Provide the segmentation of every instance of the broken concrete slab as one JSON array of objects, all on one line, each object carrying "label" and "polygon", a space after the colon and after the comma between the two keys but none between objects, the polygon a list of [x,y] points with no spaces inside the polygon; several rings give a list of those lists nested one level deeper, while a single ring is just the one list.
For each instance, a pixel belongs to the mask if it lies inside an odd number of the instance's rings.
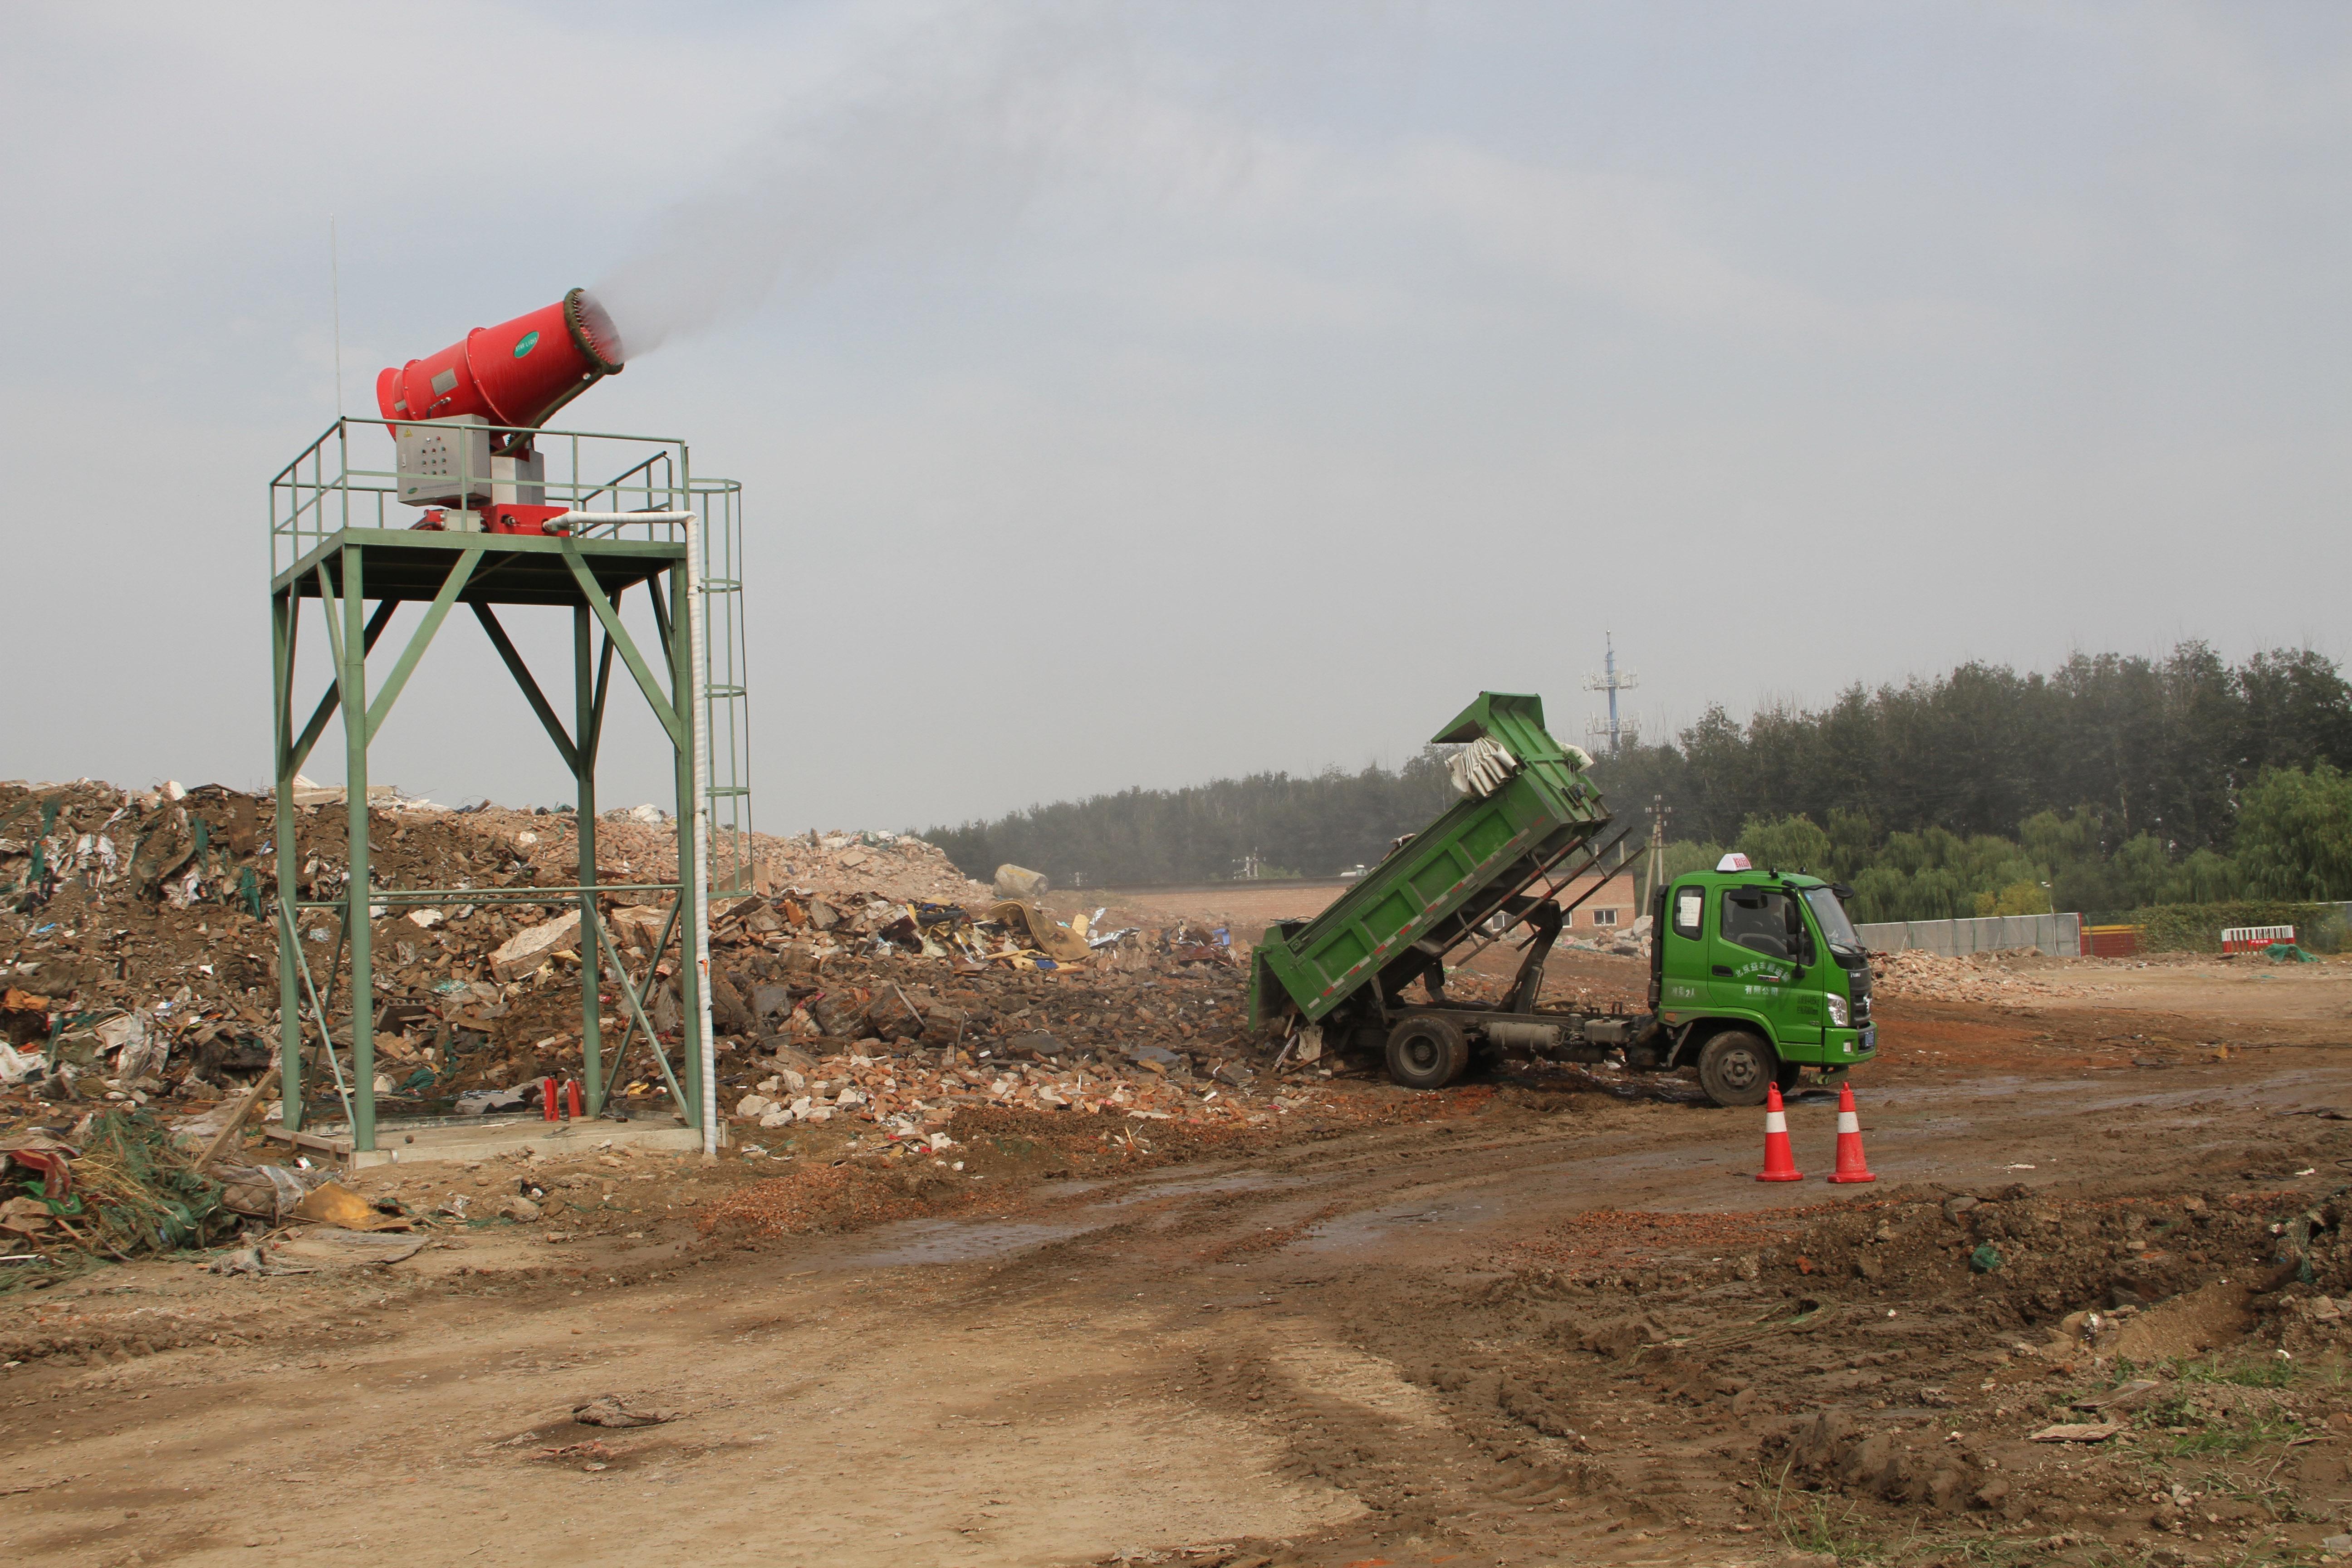
[{"label": "broken concrete slab", "polygon": [[556,952],[573,946],[577,940],[581,918],[577,909],[560,917],[520,931],[498,948],[492,954],[493,973],[499,982],[512,982],[532,973]]}]

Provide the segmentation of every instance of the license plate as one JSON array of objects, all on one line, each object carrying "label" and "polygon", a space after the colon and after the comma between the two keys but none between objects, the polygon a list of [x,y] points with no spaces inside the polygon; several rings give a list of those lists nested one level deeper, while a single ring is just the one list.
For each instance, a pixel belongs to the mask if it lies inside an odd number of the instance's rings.
[{"label": "license plate", "polygon": [[1857,1042],[1857,1053],[1867,1053],[1874,1051],[1875,1044],[1875,1026],[1872,1026],[1864,1027],[1859,1031]]}]

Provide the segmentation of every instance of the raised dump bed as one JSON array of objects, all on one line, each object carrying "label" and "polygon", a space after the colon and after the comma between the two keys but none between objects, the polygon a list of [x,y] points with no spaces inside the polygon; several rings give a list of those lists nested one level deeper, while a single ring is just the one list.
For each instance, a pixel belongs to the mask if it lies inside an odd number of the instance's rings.
[{"label": "raised dump bed", "polygon": [[1393,999],[1410,983],[1433,972],[1442,986],[1444,955],[1478,924],[1497,913],[1523,913],[1507,907],[1606,827],[1609,818],[1599,791],[1583,771],[1590,758],[1556,742],[1544,728],[1541,700],[1537,696],[1485,692],[1433,739],[1437,743],[1472,746],[1453,762],[1465,795],[1422,832],[1409,837],[1322,913],[1309,921],[1283,922],[1265,933],[1252,960],[1251,999],[1254,1019],[1265,1028],[1295,1017],[1314,1025],[1375,984],[1379,1000]]}]

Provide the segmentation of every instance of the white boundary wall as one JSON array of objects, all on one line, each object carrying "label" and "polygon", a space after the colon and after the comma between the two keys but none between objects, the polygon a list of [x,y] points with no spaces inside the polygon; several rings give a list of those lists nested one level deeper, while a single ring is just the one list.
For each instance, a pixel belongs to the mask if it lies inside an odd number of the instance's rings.
[{"label": "white boundary wall", "polygon": [[1864,946],[1872,952],[1897,952],[1908,949],[1923,949],[1949,957],[1976,952],[2032,947],[2051,955],[2079,956],[2081,952],[2080,915],[2068,913],[1862,924],[1856,928]]}]

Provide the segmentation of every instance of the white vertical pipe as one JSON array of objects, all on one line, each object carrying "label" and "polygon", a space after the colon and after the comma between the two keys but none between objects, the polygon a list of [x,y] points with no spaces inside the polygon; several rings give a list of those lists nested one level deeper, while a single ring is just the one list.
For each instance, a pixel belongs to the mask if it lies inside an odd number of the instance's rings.
[{"label": "white vertical pipe", "polygon": [[690,500],[686,508],[686,590],[689,640],[688,703],[693,727],[692,851],[696,871],[692,921],[696,966],[699,979],[698,1050],[701,1058],[701,1125],[705,1157],[715,1157],[718,1150],[718,1102],[709,933],[709,725],[707,712],[705,616],[699,562],[702,537],[700,519]]}]

